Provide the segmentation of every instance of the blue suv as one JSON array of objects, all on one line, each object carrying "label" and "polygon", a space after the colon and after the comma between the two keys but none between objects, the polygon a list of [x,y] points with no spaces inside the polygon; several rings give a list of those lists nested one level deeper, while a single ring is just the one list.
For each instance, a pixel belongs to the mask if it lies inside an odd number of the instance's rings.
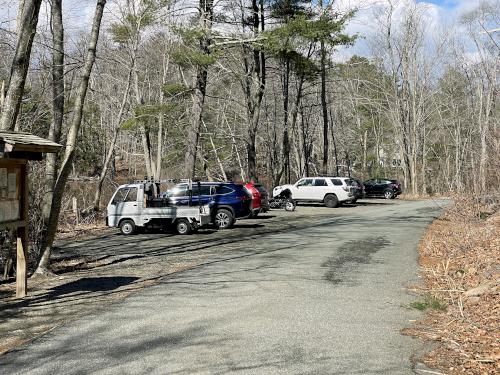
[{"label": "blue suv", "polygon": [[[188,205],[190,200],[192,205],[204,204],[209,204],[212,215],[212,223],[219,229],[224,229],[231,228],[234,224],[237,218],[243,218],[248,217],[251,213],[252,196],[245,187],[241,184],[222,182],[201,182],[192,184],[192,197],[189,196],[187,183],[179,184],[165,194],[171,204],[178,205]],[[198,192],[198,185],[200,190]]]}]

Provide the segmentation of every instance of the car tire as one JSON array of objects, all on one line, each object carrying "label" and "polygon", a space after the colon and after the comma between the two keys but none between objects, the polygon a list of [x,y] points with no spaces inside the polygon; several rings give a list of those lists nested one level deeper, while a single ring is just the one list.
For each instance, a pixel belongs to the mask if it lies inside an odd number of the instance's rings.
[{"label": "car tire", "polygon": [[357,202],[357,198],[356,198],[351,201],[350,202],[351,204],[355,204]]},{"label": "car tire", "polygon": [[135,233],[137,229],[135,224],[133,220],[127,219],[123,220],[122,220],[119,225],[120,232],[124,235],[131,235]]},{"label": "car tire", "polygon": [[182,218],[184,219],[178,219],[176,222],[176,230],[179,235],[186,235],[190,234],[193,230],[191,223],[186,219]]},{"label": "car tire", "polygon": [[387,199],[393,199],[394,197],[394,192],[391,190],[388,189],[384,191],[384,198]]},{"label": "car tire", "polygon": [[295,201],[291,199],[287,199],[285,202],[284,207],[285,210],[291,212],[295,210],[296,205],[296,201]]},{"label": "car tire", "polygon": [[226,209],[218,209],[214,218],[214,223],[217,229],[227,229],[231,228],[234,224],[234,216],[231,211],[230,211]]},{"label": "car tire", "polygon": [[339,206],[339,201],[336,195],[334,194],[329,194],[325,196],[324,201],[325,206],[329,208],[335,208]]}]

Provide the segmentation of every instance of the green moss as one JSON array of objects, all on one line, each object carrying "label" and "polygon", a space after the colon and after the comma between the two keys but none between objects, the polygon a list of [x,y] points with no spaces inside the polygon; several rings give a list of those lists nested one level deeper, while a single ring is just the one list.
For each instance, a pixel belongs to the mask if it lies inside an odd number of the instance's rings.
[{"label": "green moss", "polygon": [[445,311],[447,308],[447,303],[433,296],[429,295],[428,295],[421,301],[415,301],[410,303],[409,306],[411,308],[416,309],[420,311],[424,311],[428,309],[436,310],[441,311]]},{"label": "green moss", "polygon": [[481,220],[485,220],[493,214],[489,212],[480,212],[480,215],[479,216]]}]

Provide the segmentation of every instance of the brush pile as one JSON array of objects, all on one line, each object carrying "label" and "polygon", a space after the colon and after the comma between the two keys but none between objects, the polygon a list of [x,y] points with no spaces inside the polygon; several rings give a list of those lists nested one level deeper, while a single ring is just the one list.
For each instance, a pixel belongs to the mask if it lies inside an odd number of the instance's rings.
[{"label": "brush pile", "polygon": [[439,343],[436,349],[429,353],[421,360],[429,366],[438,369],[448,374],[491,374],[500,372],[500,218],[498,199],[490,198],[482,201],[459,197],[454,197],[454,204],[448,208],[441,218],[435,221],[428,229],[419,247],[423,282],[417,288],[425,300],[434,302],[426,305],[428,313],[425,319],[419,322],[412,328],[406,331],[410,334]]}]

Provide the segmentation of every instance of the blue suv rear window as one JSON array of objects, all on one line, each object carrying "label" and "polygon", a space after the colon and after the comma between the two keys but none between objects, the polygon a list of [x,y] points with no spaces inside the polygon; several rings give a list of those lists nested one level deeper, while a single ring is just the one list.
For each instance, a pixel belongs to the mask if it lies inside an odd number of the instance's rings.
[{"label": "blue suv rear window", "polygon": [[217,186],[216,189],[216,194],[222,195],[227,194],[229,194],[233,192],[234,190],[226,186]]}]

